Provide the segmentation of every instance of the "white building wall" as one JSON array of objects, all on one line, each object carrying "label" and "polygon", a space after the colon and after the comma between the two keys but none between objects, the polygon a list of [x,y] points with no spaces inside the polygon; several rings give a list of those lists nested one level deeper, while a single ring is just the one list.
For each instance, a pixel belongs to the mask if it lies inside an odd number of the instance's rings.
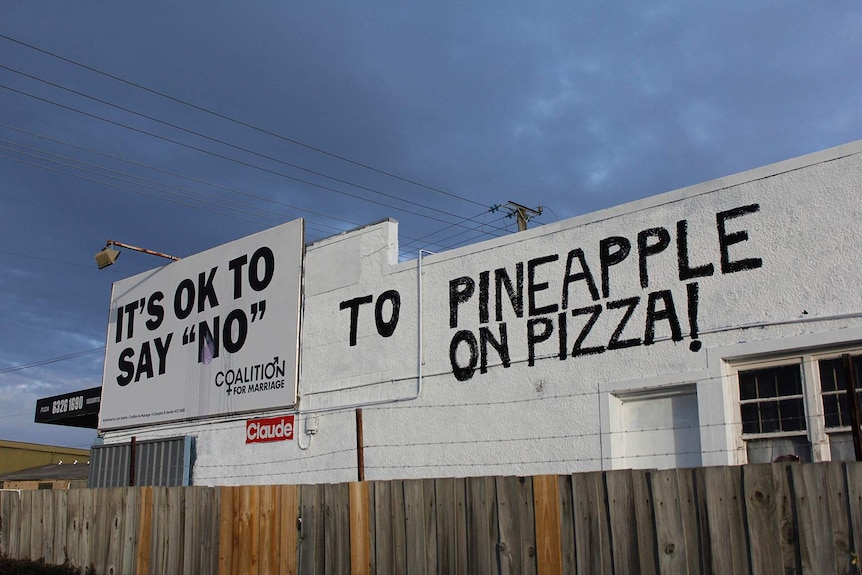
[{"label": "white building wall", "polygon": [[[734,464],[745,461],[733,363],[746,358],[862,342],[861,239],[862,142],[827,151],[416,260],[397,262],[397,223],[386,221],[311,244],[306,250],[297,438],[291,442],[245,445],[245,419],[227,418],[105,434],[107,442],[185,434],[197,435],[196,484],[333,482],[357,478],[355,408],[363,408],[365,479],[558,473],[627,467]],[[514,284],[523,265],[523,313],[518,316],[503,289],[500,322],[496,316],[495,270],[504,269]],[[631,244],[628,256],[602,270],[601,245],[622,243],[624,237]],[[481,345],[482,332],[499,342],[506,331],[508,368],[492,344]],[[488,274],[488,318],[482,315],[483,277]],[[814,458],[829,458],[822,439],[815,438]],[[573,253],[570,274],[580,274],[563,290],[569,257]],[[642,277],[638,236],[648,255]],[[579,336],[588,354],[571,356]],[[468,352],[475,337],[476,363]],[[697,442],[680,432],[689,427]],[[649,247],[666,238],[664,249]]]}]

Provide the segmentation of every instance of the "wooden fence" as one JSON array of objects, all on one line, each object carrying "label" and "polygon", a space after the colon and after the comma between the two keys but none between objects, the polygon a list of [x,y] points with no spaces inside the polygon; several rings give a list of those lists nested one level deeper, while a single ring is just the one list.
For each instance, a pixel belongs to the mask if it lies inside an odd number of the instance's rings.
[{"label": "wooden fence", "polygon": [[49,562],[94,565],[98,574],[252,574],[289,573],[312,574],[538,574],[754,574],[859,573],[854,557],[862,550],[862,463],[758,465],[654,471],[617,471],[559,476],[462,478],[368,482],[347,484],[164,488],[159,487],[7,492],[0,493],[0,551],[12,557],[44,558]]}]

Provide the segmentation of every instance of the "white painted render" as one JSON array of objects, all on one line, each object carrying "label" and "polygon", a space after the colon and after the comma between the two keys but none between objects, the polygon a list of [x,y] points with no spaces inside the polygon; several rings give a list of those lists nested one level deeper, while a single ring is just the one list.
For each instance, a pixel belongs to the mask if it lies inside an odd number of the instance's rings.
[{"label": "white painted render", "polygon": [[[745,462],[735,370],[739,362],[859,345],[862,340],[862,230],[862,141],[608,209],[411,261],[398,262],[398,224],[388,220],[311,244],[306,248],[296,438],[291,441],[245,445],[246,415],[105,432],[105,443],[185,435],[196,435],[195,485],[352,481],[357,477],[355,408],[362,408],[365,479],[559,473],[616,468],[735,464]],[[456,378],[450,347],[456,337],[455,368],[468,366],[470,341],[484,330],[499,343],[505,328],[510,362],[506,368],[493,344],[487,344],[484,374],[480,358],[471,377]],[[496,318],[495,270],[503,268],[515,284],[518,264],[523,264],[523,315],[519,318],[503,289],[500,321]],[[640,277],[638,233],[659,228],[667,230],[668,247],[646,258],[647,277]],[[620,263],[608,266],[606,286],[602,280],[600,245],[614,236],[628,239],[632,251]],[[588,349],[639,338],[640,345],[574,357],[571,350],[593,312],[571,313],[592,306],[600,311],[580,347]],[[570,282],[564,307],[563,288],[569,254],[580,247],[596,292],[583,277]],[[814,459],[831,458],[822,426],[812,425],[809,432]],[[472,280],[473,295],[457,305],[457,324],[452,328],[451,288],[463,289]],[[488,322],[480,316],[483,271],[488,273]],[[535,335],[553,329],[546,340],[536,343],[531,363],[527,336],[531,325]],[[698,335],[693,339],[688,307],[696,291]],[[618,338],[612,337],[630,303],[638,301]],[[680,329],[675,335],[666,316],[671,300]],[[687,253],[687,268],[697,277],[681,278],[680,251]],[[661,238],[661,231],[645,232],[647,250]],[[655,322],[652,342],[647,329],[650,304]],[[567,325],[561,361],[560,315]],[[576,255],[569,273],[585,272]],[[811,397],[809,417],[817,415],[817,397]],[[687,247],[678,243],[684,220]],[[355,342],[351,345],[351,318],[355,312]],[[401,300],[395,322],[393,299]]]}]

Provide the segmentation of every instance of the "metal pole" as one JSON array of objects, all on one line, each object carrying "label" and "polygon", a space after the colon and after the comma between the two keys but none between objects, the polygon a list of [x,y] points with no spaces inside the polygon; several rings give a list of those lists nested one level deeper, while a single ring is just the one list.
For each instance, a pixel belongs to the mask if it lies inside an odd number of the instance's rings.
[{"label": "metal pole", "polygon": [[178,257],[155,251],[135,246],[112,240],[108,240],[106,243],[106,247],[112,245],[148,254],[157,256],[175,261],[179,261],[180,258]]},{"label": "metal pole", "polygon": [[862,430],[860,430],[860,416],[859,405],[857,397],[857,384],[855,371],[853,368],[851,356],[844,353],[843,358],[844,373],[847,390],[847,396],[856,461],[862,461]]},{"label": "metal pole", "polygon": [[363,433],[362,410],[363,409],[359,408],[355,410],[356,418],[356,431],[357,453],[358,481],[363,482],[365,479],[364,466],[364,442]]},{"label": "metal pole", "polygon": [[135,483],[136,471],[136,436],[132,436],[131,441],[131,446],[129,472],[129,486],[134,487],[136,482]]}]

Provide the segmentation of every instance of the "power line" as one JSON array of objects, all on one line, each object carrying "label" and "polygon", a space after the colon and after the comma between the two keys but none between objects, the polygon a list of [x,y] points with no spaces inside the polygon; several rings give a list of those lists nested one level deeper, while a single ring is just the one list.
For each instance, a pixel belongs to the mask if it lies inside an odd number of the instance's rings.
[{"label": "power line", "polygon": [[83,151],[121,162],[155,171],[164,174],[220,189],[236,194],[277,205],[327,218],[354,226],[361,225],[355,222],[305,208],[292,205],[260,195],[201,179],[163,169],[152,165],[109,154],[90,148],[74,144],[70,142],[26,130],[6,124],[0,123],[0,127],[15,131]]},{"label": "power line", "polygon": [[279,134],[206,108],[191,103],[98,69],[49,51],[2,34],[0,34],[0,38],[20,45],[103,76],[158,96],[233,123],[301,147],[401,181],[480,206],[483,205],[471,199],[374,167],[302,142]]},{"label": "power line", "polygon": [[[277,221],[283,221],[288,217],[295,217],[265,210],[220,197],[134,175],[53,153],[0,138],[0,142],[8,143],[20,147],[36,151],[41,154],[58,158],[72,162],[72,164],[26,152],[0,145],[0,149],[11,151],[15,153],[105,177],[134,185],[143,186],[166,194],[196,201],[202,201],[219,208],[226,208],[253,216],[262,217]],[[157,186],[138,182],[112,175],[108,171],[126,177],[153,183]],[[191,196],[180,194],[164,189],[164,187],[175,188],[193,195]],[[331,230],[341,231],[337,227],[321,224],[317,224]],[[96,168],[94,171],[74,164],[79,164]],[[241,207],[233,207],[229,205],[224,205],[216,202],[225,202]],[[242,208],[247,208],[255,212],[251,212]],[[235,215],[232,213],[224,215]]]},{"label": "power line", "polygon": [[82,351],[25,364],[0,369],[0,374],[9,373],[49,364],[78,358],[105,351],[104,345],[103,347]]},{"label": "power line", "polygon": [[124,128],[203,153],[241,165],[268,173],[314,187],[382,206],[391,209],[448,224],[452,222],[440,218],[384,203],[334,188],[292,176],[283,173],[226,156],[201,148],[187,144],[112,120],[69,106],[1,84],[0,88],[64,109],[114,125]]},{"label": "power line", "polygon": [[[0,64],[0,68],[25,77],[114,108],[207,140],[298,170],[388,198],[393,200],[402,202],[453,217],[459,216],[444,210],[406,199],[359,184],[355,183],[295,164],[240,146],[204,134],[113,103],[38,77]],[[194,146],[176,141],[141,130],[117,123],[127,128],[206,153],[228,160],[249,165],[232,158],[225,156]],[[353,196],[368,201],[372,200],[358,196]],[[394,209],[399,209],[387,204],[381,204]],[[110,121],[94,115],[90,115],[106,121]],[[51,104],[60,105],[55,102],[48,100]],[[32,94],[24,93],[24,94],[35,98]],[[423,217],[431,217],[424,214]],[[12,88],[2,86],[7,89]]]}]

